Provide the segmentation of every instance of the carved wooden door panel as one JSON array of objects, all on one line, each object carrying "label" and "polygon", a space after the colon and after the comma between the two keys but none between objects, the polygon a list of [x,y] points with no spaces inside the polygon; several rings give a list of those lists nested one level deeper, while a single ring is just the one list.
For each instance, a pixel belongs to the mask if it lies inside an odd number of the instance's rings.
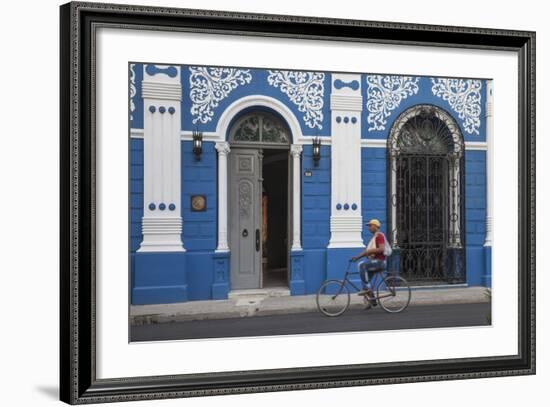
[{"label": "carved wooden door panel", "polygon": [[259,288],[261,284],[261,192],[261,184],[260,151],[252,149],[233,149],[230,155],[229,196],[230,216],[229,220],[230,240],[231,289]]}]

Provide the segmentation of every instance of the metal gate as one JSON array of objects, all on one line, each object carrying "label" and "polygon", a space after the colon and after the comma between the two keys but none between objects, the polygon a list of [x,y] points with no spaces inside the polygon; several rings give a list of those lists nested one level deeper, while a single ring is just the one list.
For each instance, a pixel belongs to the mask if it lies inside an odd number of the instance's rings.
[{"label": "metal gate", "polygon": [[393,258],[393,268],[398,268],[400,273],[409,280],[419,282],[436,283],[440,282],[455,283],[465,282],[463,176],[464,156],[462,138],[453,137],[451,117],[433,106],[420,105],[424,107],[409,109],[395,126],[401,124],[389,139],[388,154],[389,215],[392,241],[396,254]]}]

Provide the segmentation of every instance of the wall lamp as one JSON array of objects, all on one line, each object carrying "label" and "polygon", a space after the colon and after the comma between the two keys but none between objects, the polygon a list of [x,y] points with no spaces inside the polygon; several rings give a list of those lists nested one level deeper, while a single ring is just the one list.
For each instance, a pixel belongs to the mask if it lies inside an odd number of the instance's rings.
[{"label": "wall lamp", "polygon": [[198,131],[195,129],[192,134],[193,144],[193,154],[194,154],[197,161],[200,161],[201,158],[202,148],[203,133]]},{"label": "wall lamp", "polygon": [[313,158],[315,166],[317,166],[321,156],[321,139],[317,136],[315,137],[314,137],[312,142],[313,144]]}]

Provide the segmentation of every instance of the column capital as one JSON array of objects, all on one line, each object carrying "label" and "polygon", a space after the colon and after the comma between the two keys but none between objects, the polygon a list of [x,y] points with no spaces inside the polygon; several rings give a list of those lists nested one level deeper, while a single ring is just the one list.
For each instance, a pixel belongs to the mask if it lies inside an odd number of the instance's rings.
[{"label": "column capital", "polygon": [[180,102],[182,93],[180,67],[176,65],[167,65],[143,64],[142,96],[143,98],[168,100],[176,102]]},{"label": "column capital", "polygon": [[222,142],[216,142],[215,144],[215,148],[218,152],[219,155],[227,155],[230,151],[230,147],[228,142],[224,141]]},{"label": "column capital", "polygon": [[302,152],[303,148],[302,145],[298,144],[292,144],[291,147],[291,154],[295,157],[299,156]]}]

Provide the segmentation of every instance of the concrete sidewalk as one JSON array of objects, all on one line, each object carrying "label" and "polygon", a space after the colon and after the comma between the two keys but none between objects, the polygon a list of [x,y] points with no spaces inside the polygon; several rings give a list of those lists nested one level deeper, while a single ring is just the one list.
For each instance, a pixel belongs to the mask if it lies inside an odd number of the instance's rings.
[{"label": "concrete sidewalk", "polygon": [[[212,319],[219,319],[258,316],[311,312],[317,311],[316,294],[308,295],[290,296],[287,288],[272,288],[266,289],[234,291],[230,293],[230,299],[224,300],[190,301],[182,303],[146,305],[130,305],[130,325]],[[409,306],[422,305],[478,303],[488,302],[487,289],[483,287],[455,287],[449,288],[436,287],[428,288],[413,288]],[[352,293],[351,298],[350,308],[364,308],[363,297]]]}]

